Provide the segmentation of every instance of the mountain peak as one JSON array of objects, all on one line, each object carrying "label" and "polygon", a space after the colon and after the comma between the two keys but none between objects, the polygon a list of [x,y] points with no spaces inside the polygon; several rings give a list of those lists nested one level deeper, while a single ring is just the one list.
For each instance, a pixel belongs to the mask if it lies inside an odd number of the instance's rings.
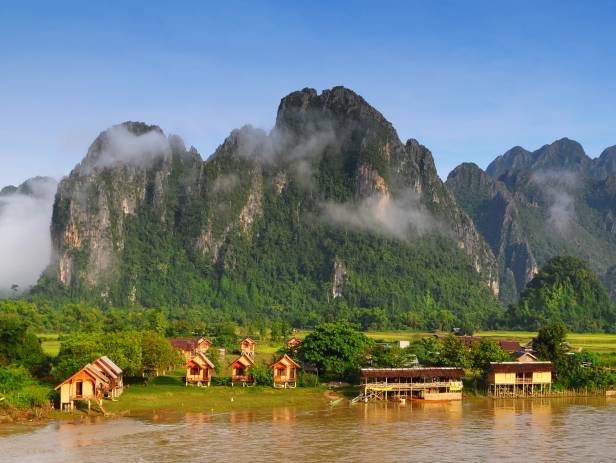
[{"label": "mountain peak", "polygon": [[586,171],[589,167],[592,161],[586,154],[580,143],[567,137],[563,137],[532,152],[518,146],[512,148],[502,155],[497,157],[488,167],[486,171],[489,175],[495,178],[500,178],[504,175],[513,171],[547,169],[581,171]]},{"label": "mountain peak", "polygon": [[277,128],[289,128],[293,130],[302,130],[308,125],[321,125],[328,122],[341,121],[363,126],[374,125],[383,127],[390,131],[396,133],[392,125],[382,114],[373,107],[361,96],[354,91],[343,86],[337,86],[324,90],[319,95],[315,89],[309,88],[293,92],[282,99],[278,108],[276,123]]}]

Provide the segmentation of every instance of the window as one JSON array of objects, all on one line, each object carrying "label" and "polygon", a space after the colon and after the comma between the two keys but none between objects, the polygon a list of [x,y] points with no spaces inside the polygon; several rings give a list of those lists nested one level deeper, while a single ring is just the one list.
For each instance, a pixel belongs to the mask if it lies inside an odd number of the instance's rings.
[{"label": "window", "polygon": [[277,376],[285,376],[285,372],[286,372],[285,368],[277,368],[276,373],[277,371]]},{"label": "window", "polygon": [[76,384],[76,395],[78,396],[82,396],[83,394],[83,385],[82,381],[77,381]]},{"label": "window", "polygon": [[236,376],[243,376],[244,374],[244,368],[240,367],[239,367],[237,368],[236,369]]},{"label": "window", "polygon": [[198,367],[191,367],[190,372],[191,375],[196,376],[194,375],[199,375],[200,371],[200,368]]}]

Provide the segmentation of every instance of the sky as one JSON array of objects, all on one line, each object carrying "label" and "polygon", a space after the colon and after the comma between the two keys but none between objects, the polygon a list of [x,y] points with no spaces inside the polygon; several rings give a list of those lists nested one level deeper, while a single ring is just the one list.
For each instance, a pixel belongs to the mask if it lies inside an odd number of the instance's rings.
[{"label": "sky", "polygon": [[414,137],[432,151],[441,178],[460,163],[469,160],[484,168],[494,157],[517,145],[533,150],[564,136],[580,141],[592,158],[616,142],[616,55],[614,32],[616,1],[532,1],[338,2],[334,1],[290,2],[227,1],[223,2],[113,2],[23,2],[0,2],[0,185],[17,184],[34,175],[65,176],[79,162],[98,133],[115,124],[131,119],[159,125],[166,133],[176,133],[207,158],[233,129],[248,123],[267,130],[273,126],[278,102],[288,93],[308,86],[320,91],[340,84],[355,90],[392,122],[402,140]]}]

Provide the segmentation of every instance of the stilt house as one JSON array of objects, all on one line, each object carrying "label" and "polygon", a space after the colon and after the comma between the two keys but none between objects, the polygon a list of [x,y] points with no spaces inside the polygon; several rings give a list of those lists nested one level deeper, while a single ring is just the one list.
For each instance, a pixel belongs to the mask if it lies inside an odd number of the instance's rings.
[{"label": "stilt house", "polygon": [[246,337],[241,340],[240,345],[240,352],[243,354],[250,356],[252,358],[254,358],[255,350],[256,346],[256,342],[249,337]]},{"label": "stilt house", "polygon": [[275,388],[295,388],[297,383],[297,373],[300,368],[299,364],[295,362],[292,358],[286,354],[270,366],[273,370],[273,380]]},{"label": "stilt house", "polygon": [[541,396],[551,391],[552,375],[553,367],[551,362],[537,361],[532,362],[491,362],[488,377],[488,382],[490,393],[495,397],[524,397]]},{"label": "stilt house", "polygon": [[191,384],[196,384],[197,386],[201,386],[205,385],[210,386],[211,382],[211,379],[215,369],[214,364],[202,352],[198,352],[195,356],[188,361],[186,365],[186,375],[185,377],[186,385]]},{"label": "stilt house", "polygon": [[75,401],[88,401],[88,403],[93,400],[100,404],[106,392],[110,390],[110,379],[104,375],[101,371],[91,364],[88,364],[56,387],[55,389],[60,391],[60,410],[74,411]]},{"label": "stilt house", "polygon": [[236,384],[243,384],[241,386],[254,385],[255,379],[250,371],[254,364],[254,361],[252,357],[244,353],[243,353],[230,364],[231,372],[231,383],[233,387]]},{"label": "stilt house", "polygon": [[359,397],[365,401],[374,400],[407,399],[420,399],[431,401],[462,400],[462,394],[464,370],[460,368],[448,367],[413,367],[411,368],[363,368],[360,372],[362,395]]},{"label": "stilt house", "polygon": [[204,337],[198,338],[176,338],[169,341],[173,348],[177,350],[182,353],[187,361],[199,352],[205,353],[208,351],[212,344],[210,340]]}]

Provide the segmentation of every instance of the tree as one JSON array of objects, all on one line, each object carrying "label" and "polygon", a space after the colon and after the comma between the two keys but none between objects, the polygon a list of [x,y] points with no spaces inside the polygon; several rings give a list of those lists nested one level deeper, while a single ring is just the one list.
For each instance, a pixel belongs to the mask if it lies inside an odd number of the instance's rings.
[{"label": "tree", "polygon": [[369,350],[374,344],[372,340],[356,329],[354,325],[347,322],[338,322],[334,323],[326,323],[316,326],[314,331],[307,335],[298,349],[298,354],[302,360],[315,365],[322,374],[340,379],[349,377],[355,374],[364,363]]},{"label": "tree", "polygon": [[12,364],[23,366],[36,375],[43,375],[48,373],[48,368],[49,362],[47,356],[43,352],[40,341],[36,335],[30,329],[29,323],[21,319],[14,313],[2,313],[0,316],[0,366],[6,366]]},{"label": "tree", "polygon": [[440,347],[439,354],[437,358],[437,363],[441,366],[468,368],[471,366],[471,360],[469,352],[462,341],[455,336],[450,334],[440,343]]},{"label": "tree", "polygon": [[101,344],[99,338],[94,334],[91,333],[87,334],[81,334],[73,335],[65,339],[61,343],[59,353],[55,360],[55,364],[52,370],[52,374],[56,380],[61,381],[74,374],[82,368],[88,363],[105,354],[104,348]]},{"label": "tree", "polygon": [[426,337],[415,341],[408,348],[409,352],[415,354],[420,364],[425,365],[435,365],[437,362],[440,346],[437,340],[433,337]]},{"label": "tree", "polygon": [[407,349],[402,349],[396,345],[387,347],[382,345],[376,345],[371,351],[372,359],[371,366],[375,367],[392,368],[397,368],[408,367],[411,365],[412,361],[415,356]]},{"label": "tree", "polygon": [[564,344],[566,337],[566,329],[563,323],[557,323],[545,326],[540,329],[537,336],[533,340],[533,348],[540,359],[555,362],[562,360],[565,354]]},{"label": "tree", "polygon": [[616,309],[605,288],[597,276],[584,261],[573,257],[563,256],[550,259],[537,275],[529,282],[518,303],[509,307],[507,315],[511,326],[527,329],[536,329],[547,324],[562,323],[569,329],[577,332],[610,331],[616,322]]},{"label": "tree", "polygon": [[155,332],[149,331],[141,333],[142,366],[142,370],[157,371],[165,371],[182,364],[183,359],[180,353],[173,348],[167,339]]},{"label": "tree", "polygon": [[490,362],[501,362],[510,360],[510,355],[505,351],[494,341],[485,338],[473,345],[470,354],[472,367],[486,375],[490,366]]}]

